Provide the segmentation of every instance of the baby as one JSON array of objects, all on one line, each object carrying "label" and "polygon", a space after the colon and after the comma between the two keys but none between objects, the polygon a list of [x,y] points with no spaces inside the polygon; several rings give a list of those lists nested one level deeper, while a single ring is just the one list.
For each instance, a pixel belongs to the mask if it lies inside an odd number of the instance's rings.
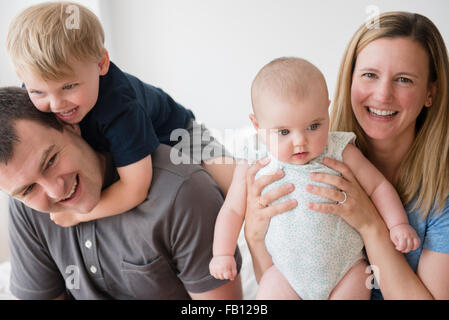
[{"label": "baby", "polygon": [[[268,152],[271,162],[257,173],[256,178],[282,168],[286,176],[263,189],[264,193],[286,183],[294,184],[296,190],[274,203],[293,198],[298,200],[297,208],[272,218],[265,239],[266,245],[274,264],[265,272],[260,281],[257,298],[266,299],[369,299],[370,293],[365,284],[366,279],[362,240],[359,234],[338,216],[311,211],[308,207],[309,202],[323,202],[327,200],[306,192],[306,185],[315,183],[308,178],[312,172],[338,173],[321,164],[323,157],[329,157],[344,162],[352,171],[377,208],[389,228],[391,239],[399,251],[406,252],[418,248],[420,241],[408,220],[400,199],[394,188],[354,145],[355,134],[347,132],[329,132],[328,93],[324,77],[314,65],[300,58],[279,58],[266,65],[255,77],[251,90],[253,112],[250,118]],[[246,210],[246,172],[252,159],[250,149],[241,157],[249,161],[239,161],[227,196],[216,220],[213,250],[213,258],[210,263],[210,273],[218,279],[234,279],[236,271],[233,255]],[[342,193],[342,204],[346,199],[346,194]]]},{"label": "baby", "polygon": [[[49,2],[30,7],[19,14],[12,22],[9,29],[7,41],[7,48],[15,69],[27,90],[34,105],[43,112],[53,112],[62,121],[69,124],[79,124],[83,138],[96,150],[110,153],[118,172],[120,179],[102,192],[100,203],[89,214],[74,212],[51,213],[51,219],[61,226],[71,226],[83,221],[87,221],[122,213],[138,205],[146,199],[152,178],[152,168],[151,155],[161,143],[173,145],[170,135],[174,129],[184,129],[191,134],[195,131],[205,133],[206,129],[195,122],[193,113],[176,102],[162,90],[145,83],[133,76],[123,72],[109,60],[108,52],[104,47],[104,32],[98,19],[90,10],[76,3],[64,2]],[[201,150],[194,150],[193,160],[198,163],[217,157],[212,154],[201,153]],[[76,8],[80,24],[73,26],[67,24],[69,8]],[[58,200],[67,202],[76,197],[79,182],[76,178],[69,193]],[[213,171],[220,168],[219,163],[215,166],[211,164],[208,168]],[[209,150],[220,150],[220,148],[209,144]],[[208,141],[212,144],[218,143],[212,138]],[[214,173],[209,171],[215,179]]]}]

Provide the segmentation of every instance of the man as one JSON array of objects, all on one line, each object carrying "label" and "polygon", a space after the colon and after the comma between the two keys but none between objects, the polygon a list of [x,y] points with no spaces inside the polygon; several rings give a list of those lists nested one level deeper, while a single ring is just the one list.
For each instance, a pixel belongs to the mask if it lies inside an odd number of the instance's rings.
[{"label": "man", "polygon": [[[170,162],[170,148],[162,145],[153,156],[153,182],[147,198],[141,205],[126,213],[65,228],[58,226],[51,221],[49,213],[71,210],[88,213],[99,201],[101,190],[117,180],[118,176],[108,155],[97,153],[81,138],[78,126],[61,125],[52,114],[39,112],[32,104],[25,90],[18,88],[0,88],[0,188],[11,196],[9,224],[11,261],[11,292],[20,299],[50,299],[71,297],[80,299],[241,299],[240,279],[229,282],[214,279],[209,273],[208,264],[212,256],[213,231],[216,217],[224,199],[217,186],[200,165],[175,165]],[[240,267],[242,258],[236,249],[236,258]]]}]

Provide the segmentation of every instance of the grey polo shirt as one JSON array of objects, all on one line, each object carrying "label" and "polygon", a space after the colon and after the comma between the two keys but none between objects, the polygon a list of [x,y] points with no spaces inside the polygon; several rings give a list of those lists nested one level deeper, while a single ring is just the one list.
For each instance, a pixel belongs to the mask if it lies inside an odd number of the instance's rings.
[{"label": "grey polo shirt", "polygon": [[[153,168],[152,184],[147,199],[140,205],[129,212],[67,228],[56,225],[51,221],[48,214],[32,210],[16,199],[10,199],[9,232],[12,270],[10,289],[15,296],[22,299],[53,299],[66,292],[75,299],[190,299],[187,292],[200,293],[217,288],[227,282],[213,278],[209,273],[209,263],[212,256],[212,248],[215,220],[223,202],[223,197],[218,187],[209,175],[198,165],[173,165],[169,160],[170,148],[162,144],[152,156]],[[239,271],[241,264],[241,256],[236,248],[236,259]],[[110,177],[115,170],[109,162],[107,168]]]}]

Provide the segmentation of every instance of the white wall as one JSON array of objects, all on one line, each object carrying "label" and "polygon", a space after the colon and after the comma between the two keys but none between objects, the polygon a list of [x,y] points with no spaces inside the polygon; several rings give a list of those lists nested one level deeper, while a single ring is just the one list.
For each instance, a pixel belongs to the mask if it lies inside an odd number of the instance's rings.
[{"label": "white wall", "polygon": [[[107,44],[112,58],[122,69],[166,90],[178,101],[195,112],[197,118],[213,129],[239,128],[249,125],[248,115],[250,108],[249,90],[252,79],[260,68],[273,58],[289,55],[304,57],[317,65],[324,72],[332,97],[340,60],[346,45],[353,33],[370,15],[364,10],[371,5],[377,6],[381,12],[395,10],[418,12],[430,18],[439,28],[448,45],[449,43],[449,2],[445,0],[377,0],[323,0],[319,1],[293,0],[89,0],[79,1],[99,14],[107,35]],[[12,1],[0,0],[0,43],[3,48],[8,25],[13,16],[26,6],[39,2],[35,0],[18,0]],[[10,65],[4,49],[0,53],[0,86],[20,84]],[[6,240],[5,201],[0,198],[0,261],[4,256]]]},{"label": "white wall", "polygon": [[289,55],[304,57],[317,65],[326,76],[331,95],[334,89],[339,65],[345,47],[353,33],[369,16],[364,10],[370,5],[376,5],[381,11],[401,10],[417,12],[428,16],[440,29],[449,45],[449,2],[442,0],[395,0],[385,1],[363,0],[322,0],[318,1],[302,0],[137,0],[130,1],[115,0],[102,0],[108,4],[104,8],[109,11],[113,36],[111,51],[113,59],[119,66],[149,82],[160,86],[172,95],[177,101],[194,110],[198,118],[212,128],[220,129],[241,127],[249,124],[250,100],[249,90],[252,79],[260,68],[273,58]]}]

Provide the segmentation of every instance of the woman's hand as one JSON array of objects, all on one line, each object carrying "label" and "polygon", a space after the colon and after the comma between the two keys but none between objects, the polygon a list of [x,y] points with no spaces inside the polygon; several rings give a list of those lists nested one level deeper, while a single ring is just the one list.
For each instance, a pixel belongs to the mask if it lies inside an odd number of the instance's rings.
[{"label": "woman's hand", "polygon": [[283,170],[278,170],[272,174],[262,176],[255,180],[255,176],[258,171],[269,163],[269,158],[265,158],[258,161],[248,169],[247,176],[247,207],[245,217],[245,236],[248,242],[259,241],[264,241],[265,237],[271,217],[283,212],[293,209],[297,206],[297,200],[290,200],[271,206],[269,204],[294,190],[293,184],[286,184],[273,190],[261,195],[262,190],[269,184],[282,178],[284,174]]},{"label": "woman's hand", "polygon": [[325,213],[337,214],[356,230],[363,236],[365,232],[372,230],[373,225],[374,226],[382,220],[371,200],[359,183],[347,165],[339,161],[328,158],[324,158],[322,163],[328,167],[340,173],[342,177],[330,174],[320,173],[312,173],[310,177],[314,181],[334,186],[338,189],[337,190],[326,187],[322,187],[314,185],[307,185],[306,190],[311,193],[337,202],[335,204],[323,203],[309,203],[309,209]]}]

